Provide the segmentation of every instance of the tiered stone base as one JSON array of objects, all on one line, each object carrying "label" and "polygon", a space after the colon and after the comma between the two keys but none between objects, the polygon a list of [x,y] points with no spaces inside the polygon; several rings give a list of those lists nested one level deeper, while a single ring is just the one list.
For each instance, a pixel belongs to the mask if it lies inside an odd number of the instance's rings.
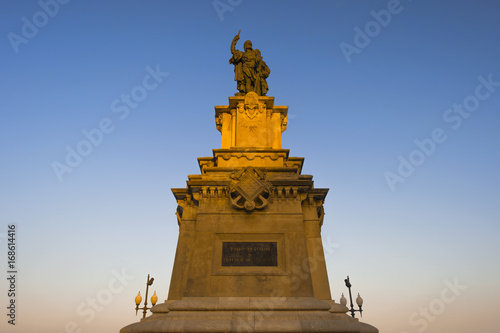
[{"label": "tiered stone base", "polygon": [[358,321],[358,319],[349,317],[346,313],[348,309],[344,306],[330,301],[321,301],[311,297],[188,297],[178,301],[170,301],[157,305],[152,309],[153,315],[121,329],[119,333],[198,332],[312,332],[363,333],[379,333],[375,327]]}]

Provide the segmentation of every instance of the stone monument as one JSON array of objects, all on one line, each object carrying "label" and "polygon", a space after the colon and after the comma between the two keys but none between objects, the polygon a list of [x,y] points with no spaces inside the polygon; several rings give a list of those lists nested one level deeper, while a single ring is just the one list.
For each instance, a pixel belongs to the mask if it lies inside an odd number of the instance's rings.
[{"label": "stone monument", "polygon": [[221,149],[213,149],[213,156],[198,158],[200,174],[188,176],[187,187],[171,189],[178,203],[176,215],[179,228],[179,236],[167,301],[153,307],[151,316],[123,328],[120,333],[171,332],[343,332],[378,333],[377,329],[347,315],[348,308],[332,300],[321,238],[321,230],[324,214],[323,205],[328,189],[314,187],[312,176],[301,174],[304,158],[289,156],[289,149],[282,149],[281,134],[286,130],[288,107],[275,105],[274,98],[265,96],[269,70],[249,41],[245,42],[245,52],[234,50],[239,33],[231,45],[232,56],[230,63],[234,63],[238,94],[229,98],[229,105],[215,106],[215,124],[221,135]]}]

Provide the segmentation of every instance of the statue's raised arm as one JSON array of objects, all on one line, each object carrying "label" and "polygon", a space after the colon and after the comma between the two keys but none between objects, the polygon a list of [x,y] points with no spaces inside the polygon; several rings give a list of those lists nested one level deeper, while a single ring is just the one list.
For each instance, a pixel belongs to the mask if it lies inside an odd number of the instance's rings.
[{"label": "statue's raised arm", "polygon": [[236,49],[235,48],[236,44],[240,37],[239,36],[241,32],[241,31],[240,29],[238,33],[233,39],[231,45],[231,53],[234,54]]}]

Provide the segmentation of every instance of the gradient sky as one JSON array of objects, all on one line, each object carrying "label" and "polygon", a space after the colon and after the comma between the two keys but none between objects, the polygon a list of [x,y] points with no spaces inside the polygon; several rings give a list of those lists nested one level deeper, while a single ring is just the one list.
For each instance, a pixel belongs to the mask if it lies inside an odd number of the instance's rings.
[{"label": "gradient sky", "polygon": [[[236,90],[232,65],[228,65],[231,39],[242,29],[238,49],[249,38],[262,54],[271,71],[268,83],[276,104],[289,106],[289,127],[283,134],[283,148],[290,149],[290,156],[306,157],[303,174],[313,174],[317,188],[330,188],[325,205],[326,216],[322,232],[333,299],[347,291],[342,281],[349,274],[354,288],[365,300],[363,320],[388,333],[498,333],[500,318],[497,313],[500,290],[500,203],[499,151],[500,103],[500,3],[496,1],[317,1],[284,1],[219,0],[227,6],[224,12],[217,11],[212,1],[71,1],[55,6],[54,0],[28,1],[9,0],[0,2],[2,93],[0,130],[2,165],[0,176],[0,260],[6,273],[6,226],[17,224],[18,264],[17,326],[7,325],[7,280],[0,282],[2,300],[1,331],[25,333],[114,332],[136,320],[133,300],[139,289],[143,295],[148,272],[155,280],[153,287],[161,301],[167,297],[178,232],[175,214],[176,204],[170,188],[184,187],[187,175],[199,173],[196,157],[212,156],[212,149],[220,147],[220,134],[215,127],[213,106],[226,104]],[[88,154],[70,168],[66,162],[68,151],[80,148]],[[96,145],[85,146],[85,132],[94,133],[99,126],[108,132],[94,138]],[[121,97],[134,93],[138,100],[127,105]],[[147,91],[142,87],[149,72],[159,72],[156,80],[146,79]],[[53,165],[64,165],[68,168],[58,177]]]}]

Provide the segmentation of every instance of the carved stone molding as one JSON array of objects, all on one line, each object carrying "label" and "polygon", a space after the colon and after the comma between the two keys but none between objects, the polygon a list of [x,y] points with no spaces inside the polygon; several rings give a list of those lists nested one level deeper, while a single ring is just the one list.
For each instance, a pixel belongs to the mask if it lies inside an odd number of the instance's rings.
[{"label": "carved stone molding", "polygon": [[199,193],[200,199],[211,199],[226,198],[227,196],[227,191],[226,187],[222,186],[202,186],[200,191]]},{"label": "carved stone molding", "polygon": [[199,165],[202,170],[207,167],[214,167],[216,166],[215,161],[216,160],[208,159],[199,159]]},{"label": "carved stone molding", "polygon": [[279,186],[275,188],[275,196],[279,199],[300,199],[298,196],[298,187],[283,186]]},{"label": "carved stone molding", "polygon": [[262,153],[258,154],[238,153],[231,153],[233,154],[227,153],[225,153],[221,155],[222,158],[227,161],[233,157],[238,159],[243,158],[250,161],[255,159],[258,158],[263,159],[268,158],[274,161],[276,161],[281,156],[277,153],[269,154]]},{"label": "carved stone molding", "polygon": [[177,203],[178,205],[175,213],[177,218],[178,225],[181,226],[183,220],[192,220],[196,219],[196,218],[198,207],[192,199],[191,196],[187,195],[184,199],[177,199]]}]

